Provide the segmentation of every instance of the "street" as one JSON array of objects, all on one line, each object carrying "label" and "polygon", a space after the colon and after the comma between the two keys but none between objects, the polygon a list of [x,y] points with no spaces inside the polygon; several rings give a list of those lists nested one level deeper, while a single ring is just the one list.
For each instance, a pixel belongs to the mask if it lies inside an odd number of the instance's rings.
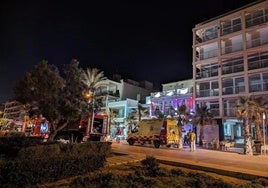
[{"label": "street", "polygon": [[256,155],[250,156],[238,153],[198,148],[195,152],[190,152],[190,148],[186,147],[182,149],[174,148],[161,147],[157,149],[152,145],[145,145],[141,146],[137,144],[137,145],[130,146],[127,142],[121,141],[120,143],[112,142],[112,150],[116,152],[125,153],[132,158],[146,158],[146,156],[152,156],[162,161],[168,162],[172,164],[177,163],[182,165],[186,165],[197,166],[202,168],[211,169],[217,169],[217,171],[223,171],[231,173],[249,174],[250,175],[268,178],[268,155]]}]

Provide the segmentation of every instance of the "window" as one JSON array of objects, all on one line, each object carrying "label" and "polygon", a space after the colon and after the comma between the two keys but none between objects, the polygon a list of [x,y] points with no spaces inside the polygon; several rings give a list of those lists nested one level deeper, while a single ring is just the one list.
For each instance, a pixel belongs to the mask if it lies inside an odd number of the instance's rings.
[{"label": "window", "polygon": [[255,11],[256,12],[246,14],[246,28],[257,25],[263,23],[264,23],[265,20],[264,9],[262,9]]},{"label": "window", "polygon": [[218,81],[208,81],[210,82],[205,82],[199,83],[196,85],[197,97],[201,97],[218,96],[219,94],[219,86]]},{"label": "window", "polygon": [[198,65],[196,68],[196,76],[197,80],[199,78],[206,78],[216,76],[218,76],[218,63],[212,63],[210,64],[202,65]]},{"label": "window", "polygon": [[218,36],[217,31],[218,31],[217,26],[215,26],[210,28],[209,28],[204,31],[203,34],[204,41],[207,41],[212,39],[217,38],[217,34]]},{"label": "window", "polygon": [[212,113],[213,116],[219,116],[219,101],[210,101],[208,105],[209,108],[211,113]]},{"label": "window", "polygon": [[264,73],[263,76],[263,91],[268,91],[268,73]]},{"label": "window", "polygon": [[227,99],[223,101],[224,109],[224,116],[235,117],[236,117],[237,105],[237,99]]},{"label": "window", "polygon": [[222,39],[221,41],[221,45],[222,51],[221,50],[222,55],[231,53],[235,52],[240,51],[243,49],[242,35],[237,35],[239,36],[235,36],[231,38]]},{"label": "window", "polygon": [[227,79],[223,79],[222,82],[222,88],[223,86],[222,92],[223,92],[222,94],[224,95],[233,94],[233,79],[231,78],[225,78]]},{"label": "window", "polygon": [[239,58],[224,60],[222,63],[222,73],[223,75],[228,74],[239,72],[243,72],[244,70],[244,66],[243,57],[237,57]]},{"label": "window", "polygon": [[236,18],[232,20],[224,22],[221,25],[221,35],[223,36],[227,34],[229,34],[233,32],[240,31],[241,29],[241,18],[239,17],[240,18]]},{"label": "window", "polygon": [[237,77],[239,78],[235,78],[235,92],[236,94],[243,93],[245,92],[245,88],[244,77]]},{"label": "window", "polygon": [[259,74],[254,74],[256,75],[250,75],[249,78],[249,92],[257,92],[262,90],[261,87],[261,79]]},{"label": "window", "polygon": [[248,70],[252,70],[261,68],[268,67],[268,52],[261,52],[263,53],[259,53],[253,54],[249,56],[248,57]]},{"label": "window", "polygon": [[211,93],[212,91],[211,95],[214,96],[218,96],[219,94],[219,85],[218,81],[215,81],[211,83]]}]

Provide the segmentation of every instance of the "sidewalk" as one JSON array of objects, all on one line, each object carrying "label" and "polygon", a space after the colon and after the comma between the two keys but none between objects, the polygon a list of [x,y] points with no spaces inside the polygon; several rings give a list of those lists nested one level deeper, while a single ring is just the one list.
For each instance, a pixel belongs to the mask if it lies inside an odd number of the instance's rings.
[{"label": "sidewalk", "polygon": [[[162,163],[175,166],[179,166],[193,169],[206,171],[243,179],[252,180],[258,178],[268,178],[268,155],[256,155],[250,156],[234,151],[223,151],[207,149],[199,148],[194,152],[190,152],[189,148],[185,148],[178,150],[177,148],[165,149],[152,149],[151,147],[150,151],[154,154],[151,154]],[[111,157],[107,158],[107,166],[118,165],[118,164],[134,162],[140,161],[146,158],[148,151],[140,147],[141,152],[139,153],[131,151],[126,150],[127,147],[131,150],[133,146],[130,147],[123,143],[120,148],[114,147],[112,143],[112,151],[121,154]],[[123,146],[126,149],[122,149]],[[237,151],[241,151],[241,147],[240,149]]]}]

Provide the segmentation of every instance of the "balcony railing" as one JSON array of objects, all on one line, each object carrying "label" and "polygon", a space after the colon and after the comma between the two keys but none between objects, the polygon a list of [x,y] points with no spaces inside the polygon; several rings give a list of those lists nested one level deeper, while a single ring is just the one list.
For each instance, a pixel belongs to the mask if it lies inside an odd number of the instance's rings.
[{"label": "balcony railing", "polygon": [[208,89],[204,90],[201,90],[197,91],[196,97],[207,97],[218,96],[219,94],[219,89]]},{"label": "balcony railing", "polygon": [[253,40],[248,40],[247,43],[247,49],[260,46],[268,44],[268,35],[264,35],[266,36],[263,36],[259,38],[257,38]]},{"label": "balcony railing", "polygon": [[242,42],[238,42],[240,43],[235,43],[232,45],[227,46],[223,47],[222,45],[222,52],[221,50],[222,55],[223,55],[236,52],[238,51],[242,51],[243,47]]},{"label": "balcony railing", "polygon": [[236,94],[245,93],[245,86],[237,86],[233,87],[224,87],[222,91],[222,95],[227,95]]},{"label": "balcony railing", "polygon": [[247,28],[257,25],[267,22],[268,22],[268,13],[266,13],[264,14],[254,18],[249,19],[249,16],[246,20],[246,28]]},{"label": "balcony railing", "polygon": [[236,108],[230,107],[232,108],[224,108],[224,116],[232,117],[236,117],[237,115],[237,108]]},{"label": "balcony railing", "polygon": [[241,28],[241,23],[238,23],[238,24],[227,26],[229,27],[222,27],[222,29],[221,36],[222,36],[235,32],[240,31],[242,27]]},{"label": "balcony railing", "polygon": [[264,59],[263,59],[255,61],[249,61],[248,64],[248,70],[252,70],[261,68],[268,67],[268,58]]},{"label": "balcony railing", "polygon": [[218,55],[218,49],[213,49],[215,50],[206,51],[208,52],[201,53],[198,55],[196,55],[197,61],[211,58],[219,56]]}]

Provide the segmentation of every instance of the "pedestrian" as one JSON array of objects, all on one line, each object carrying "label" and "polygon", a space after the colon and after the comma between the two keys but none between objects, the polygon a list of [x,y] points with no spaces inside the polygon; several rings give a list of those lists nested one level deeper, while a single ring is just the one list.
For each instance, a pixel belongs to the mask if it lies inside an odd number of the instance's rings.
[{"label": "pedestrian", "polygon": [[195,135],[194,131],[191,131],[189,135],[190,145],[190,150],[191,152],[196,150],[195,139],[196,141],[196,133]]},{"label": "pedestrian", "polygon": [[184,145],[189,145],[189,141],[187,140],[189,140],[188,135],[188,133],[184,135]]},{"label": "pedestrian", "polygon": [[119,143],[120,143],[120,139],[122,132],[120,128],[117,129],[116,138],[116,142]]}]

